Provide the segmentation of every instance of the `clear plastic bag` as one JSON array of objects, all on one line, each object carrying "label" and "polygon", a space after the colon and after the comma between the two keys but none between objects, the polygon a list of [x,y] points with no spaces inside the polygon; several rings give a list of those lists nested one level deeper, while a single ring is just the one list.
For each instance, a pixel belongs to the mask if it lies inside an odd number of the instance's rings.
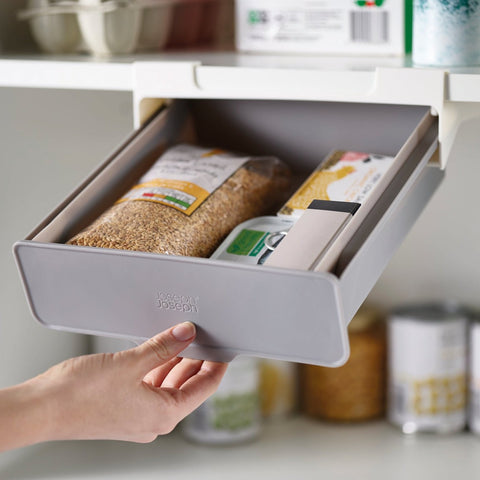
[{"label": "clear plastic bag", "polygon": [[[248,157],[218,150],[210,150],[188,145],[180,145],[167,150],[134,187],[92,224],[66,243],[73,245],[109,248],[198,257],[209,257],[229,232],[238,224],[251,218],[270,213],[281,204],[289,190],[290,182],[290,172],[287,166],[275,157]],[[220,183],[215,189],[215,183]]]}]

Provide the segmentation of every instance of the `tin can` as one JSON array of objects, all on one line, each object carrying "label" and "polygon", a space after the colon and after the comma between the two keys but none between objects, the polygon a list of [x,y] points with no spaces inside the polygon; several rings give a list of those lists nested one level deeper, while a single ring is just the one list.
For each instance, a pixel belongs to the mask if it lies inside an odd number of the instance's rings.
[{"label": "tin can", "polygon": [[468,425],[470,430],[476,434],[480,434],[480,312],[476,312],[472,316],[469,332],[469,406]]},{"label": "tin can", "polygon": [[389,365],[388,416],[391,423],[399,427],[404,433],[425,432],[454,432],[464,428],[466,421],[466,365],[467,331],[468,319],[465,311],[453,304],[426,304],[401,308],[393,312],[388,325]]},{"label": "tin can", "polygon": [[282,240],[295,222],[293,219],[286,219],[273,216],[262,216],[246,221],[235,227],[225,240],[218,248],[210,258],[249,264],[263,264],[276,247]]},{"label": "tin can", "polygon": [[260,359],[260,390],[261,412],[264,419],[273,420],[281,420],[286,418],[293,414],[297,406],[298,388],[298,371],[297,364],[290,362],[268,359]]},{"label": "tin can", "polygon": [[198,443],[217,445],[242,443],[257,438],[261,430],[261,414],[259,396],[259,364],[257,359],[249,357],[238,357],[231,362],[224,377],[221,382],[217,391],[198,408],[185,419],[182,424],[182,432],[186,438]]},{"label": "tin can", "polygon": [[437,66],[467,66],[480,64],[480,3],[475,0],[415,0],[413,16],[413,35],[412,56],[414,64]]},{"label": "tin can", "polygon": [[350,356],[346,364],[335,369],[312,365],[302,365],[302,408],[305,414],[312,418],[338,422],[360,422],[383,417],[385,413],[386,370],[385,365],[386,349],[385,326],[384,317],[380,310],[372,307],[362,306],[348,326],[348,332],[350,347]]}]

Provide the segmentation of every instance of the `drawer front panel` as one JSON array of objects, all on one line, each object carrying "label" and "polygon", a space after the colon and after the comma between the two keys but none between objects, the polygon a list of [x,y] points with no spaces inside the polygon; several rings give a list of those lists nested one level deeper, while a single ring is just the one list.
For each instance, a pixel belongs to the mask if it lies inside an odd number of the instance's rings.
[{"label": "drawer front panel", "polygon": [[59,329],[98,334],[108,334],[135,339],[147,338],[178,322],[191,321],[198,325],[199,333],[195,348],[191,349],[190,356],[221,360],[229,360],[237,354],[251,354],[325,365],[339,365],[347,359],[348,351],[337,291],[337,279],[333,276],[258,267],[235,266],[219,261],[113,251],[104,249],[55,246],[25,241],[16,245],[15,249],[33,314],[44,325]]}]

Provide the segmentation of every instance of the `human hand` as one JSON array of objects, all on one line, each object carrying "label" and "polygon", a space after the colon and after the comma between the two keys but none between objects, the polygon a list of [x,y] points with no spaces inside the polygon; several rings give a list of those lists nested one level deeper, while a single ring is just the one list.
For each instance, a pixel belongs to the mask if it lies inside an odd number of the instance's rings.
[{"label": "human hand", "polygon": [[170,328],[135,348],[117,353],[88,355],[70,359],[53,367],[44,373],[20,386],[12,387],[11,392],[28,404],[27,398],[31,398],[28,421],[23,422],[31,431],[30,437],[16,442],[11,448],[41,441],[75,439],[113,439],[144,443],[152,441],[159,435],[169,433],[178,422],[195,409],[216,390],[226,369],[226,364],[176,357],[195,339],[195,326],[187,322]]}]

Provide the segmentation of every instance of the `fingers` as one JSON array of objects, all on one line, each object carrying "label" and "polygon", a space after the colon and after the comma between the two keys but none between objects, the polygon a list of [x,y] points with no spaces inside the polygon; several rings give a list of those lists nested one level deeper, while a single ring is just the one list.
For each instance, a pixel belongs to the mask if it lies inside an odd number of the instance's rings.
[{"label": "fingers", "polygon": [[139,346],[127,352],[127,357],[142,378],[156,368],[168,362],[174,358],[190,344],[194,340],[196,333],[195,326],[190,322],[186,322],[177,325],[163,332],[148,340]]},{"label": "fingers", "polygon": [[195,409],[216,391],[227,369],[227,364],[223,363],[204,361],[197,373],[184,382],[180,389],[185,410],[187,414]]},{"label": "fingers", "polygon": [[151,385],[156,388],[161,387],[163,382],[165,378],[176,365],[182,361],[182,358],[176,357],[166,363],[162,365],[157,367],[151,371],[146,374],[143,381]]},{"label": "fingers", "polygon": [[202,366],[203,362],[202,360],[198,360],[188,359],[184,358],[183,360],[172,369],[164,379],[161,385],[162,388],[166,388],[179,389],[185,382],[198,373]]}]

